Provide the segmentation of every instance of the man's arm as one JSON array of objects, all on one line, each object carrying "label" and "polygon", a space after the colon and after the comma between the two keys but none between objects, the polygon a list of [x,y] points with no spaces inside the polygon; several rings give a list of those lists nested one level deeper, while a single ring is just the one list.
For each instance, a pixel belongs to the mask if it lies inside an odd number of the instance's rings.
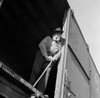
[{"label": "man's arm", "polygon": [[47,47],[46,49],[47,45],[50,45],[51,41],[51,40],[50,36],[45,37],[41,42],[40,41],[39,47],[42,54],[46,59],[48,61],[52,61],[52,57],[50,56],[48,56],[47,51]]},{"label": "man's arm", "polygon": [[61,50],[56,54],[54,55],[53,60],[58,60],[58,59],[61,55]]},{"label": "man's arm", "polygon": [[41,53],[45,58],[48,56],[47,53],[46,44],[47,46],[48,38],[50,37],[46,37],[40,42],[39,46]]}]

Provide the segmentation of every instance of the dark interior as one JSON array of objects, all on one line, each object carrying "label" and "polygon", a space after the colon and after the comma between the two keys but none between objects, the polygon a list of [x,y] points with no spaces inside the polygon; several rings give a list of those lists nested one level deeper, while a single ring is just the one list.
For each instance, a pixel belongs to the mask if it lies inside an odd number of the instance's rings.
[{"label": "dark interior", "polygon": [[53,30],[57,27],[59,26],[62,27],[63,23],[64,11],[69,8],[69,6],[67,2],[67,0],[4,0],[2,5],[0,9],[0,59],[4,62],[14,71],[28,81],[29,81],[33,63],[34,61],[36,50],[37,52],[39,42],[47,35],[51,35]]}]

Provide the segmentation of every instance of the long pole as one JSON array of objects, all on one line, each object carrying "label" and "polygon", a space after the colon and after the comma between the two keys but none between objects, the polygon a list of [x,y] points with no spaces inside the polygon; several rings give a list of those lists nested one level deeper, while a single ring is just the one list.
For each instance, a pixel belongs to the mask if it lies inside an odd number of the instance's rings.
[{"label": "long pole", "polygon": [[48,64],[48,65],[40,76],[34,84],[33,87],[37,86],[36,85],[40,80],[47,70],[51,65],[52,61]]}]

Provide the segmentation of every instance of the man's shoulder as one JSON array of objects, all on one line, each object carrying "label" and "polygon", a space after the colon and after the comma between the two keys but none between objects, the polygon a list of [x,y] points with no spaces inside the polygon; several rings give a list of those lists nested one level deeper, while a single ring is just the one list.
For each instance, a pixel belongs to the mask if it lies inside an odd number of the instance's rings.
[{"label": "man's shoulder", "polygon": [[47,39],[51,39],[51,37],[49,36],[44,37]]},{"label": "man's shoulder", "polygon": [[44,39],[44,40],[51,41],[52,41],[51,37],[50,36],[46,36]]}]

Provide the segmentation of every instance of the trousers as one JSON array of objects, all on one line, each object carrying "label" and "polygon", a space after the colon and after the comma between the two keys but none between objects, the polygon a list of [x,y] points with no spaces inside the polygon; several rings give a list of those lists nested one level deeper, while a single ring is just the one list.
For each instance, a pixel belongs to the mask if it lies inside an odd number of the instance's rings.
[{"label": "trousers", "polygon": [[[48,65],[50,62],[49,61],[46,61],[46,59],[42,55],[40,50],[38,50],[36,54],[35,60],[33,65],[33,68],[32,68],[32,73],[31,73],[30,82],[33,86],[36,81]],[[43,93],[45,92],[46,86],[49,77],[49,74],[50,74],[50,68],[47,74],[47,72],[42,77],[36,86],[36,88]],[[51,66],[52,66],[52,65]],[[47,75],[48,74],[48,75]]]}]

